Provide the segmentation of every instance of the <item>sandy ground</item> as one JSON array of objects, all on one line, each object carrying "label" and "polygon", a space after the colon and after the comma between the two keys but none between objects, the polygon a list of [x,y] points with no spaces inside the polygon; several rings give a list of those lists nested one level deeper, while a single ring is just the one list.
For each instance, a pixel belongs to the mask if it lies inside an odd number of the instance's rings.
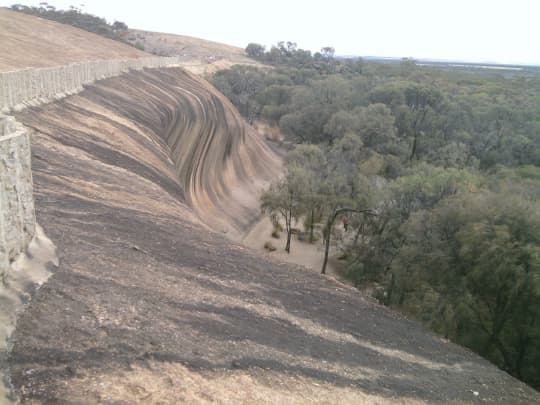
[{"label": "sandy ground", "polygon": [[[241,243],[248,247],[256,250],[263,255],[283,263],[291,263],[303,266],[312,271],[317,272],[321,272],[324,256],[324,246],[321,239],[311,244],[297,239],[295,235],[292,236],[290,253],[285,252],[286,235],[286,231],[281,231],[279,240],[271,236],[273,226],[268,216],[262,216],[245,235],[241,240]],[[342,281],[342,277],[336,272],[335,257],[335,248],[331,246],[330,253],[330,259],[327,268],[327,274]],[[263,247],[266,242],[270,242],[278,249],[271,253]]]},{"label": "sandy ground", "polygon": [[36,232],[34,237],[31,241],[26,252],[18,256],[0,282],[0,404],[8,402],[11,389],[9,375],[4,373],[7,366],[7,355],[11,345],[10,338],[16,326],[16,314],[23,310],[25,304],[29,302],[31,295],[45,283],[52,273],[52,268],[59,265],[55,247],[51,240],[47,237],[40,226],[36,224]]}]

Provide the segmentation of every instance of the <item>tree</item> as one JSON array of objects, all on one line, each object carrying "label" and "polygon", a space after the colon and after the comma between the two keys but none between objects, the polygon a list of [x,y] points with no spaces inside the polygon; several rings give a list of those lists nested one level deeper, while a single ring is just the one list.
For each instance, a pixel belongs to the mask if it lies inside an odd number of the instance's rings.
[{"label": "tree", "polygon": [[415,69],[417,64],[416,62],[417,61],[412,58],[402,58],[400,62],[401,75],[405,76],[409,76],[413,73]]},{"label": "tree", "polygon": [[321,54],[324,58],[329,59],[333,58],[335,53],[335,49],[333,47],[329,46],[321,48]]},{"label": "tree", "polygon": [[376,214],[371,210],[360,210],[353,208],[344,207],[335,210],[329,217],[326,225],[326,229],[325,234],[326,234],[325,243],[325,253],[322,267],[321,274],[325,274],[328,260],[329,251],[331,236],[331,230],[336,219],[340,214],[349,213],[357,213],[362,214],[368,216],[375,216]]},{"label": "tree", "polygon": [[116,31],[124,31],[128,30],[128,26],[123,22],[119,21],[115,21],[112,25],[113,30]]},{"label": "tree", "polygon": [[335,142],[344,137],[348,133],[353,133],[357,130],[358,124],[358,118],[352,113],[344,110],[340,110],[332,115],[324,126],[324,132],[329,138],[331,143]]},{"label": "tree", "polygon": [[411,148],[409,160],[417,158],[420,141],[421,137],[428,134],[433,137],[437,129],[435,125],[435,120],[438,107],[442,104],[443,97],[440,91],[433,87],[414,84],[407,87],[404,92],[406,105],[401,109],[401,113],[398,121],[400,132],[411,139]]},{"label": "tree", "polygon": [[268,191],[263,194],[261,198],[261,211],[270,215],[281,215],[285,222],[287,237],[286,239],[285,252],[290,253],[292,231],[293,221],[299,218],[302,213],[302,188],[307,175],[304,169],[294,166],[289,168],[285,178],[273,184]]},{"label": "tree", "polygon": [[250,57],[257,58],[261,58],[264,54],[265,50],[265,46],[255,43],[249,43],[246,48],[246,52]]},{"label": "tree", "polygon": [[370,153],[364,146],[360,137],[353,133],[348,132],[337,142],[332,147],[328,153],[328,170],[326,182],[328,183],[327,188],[327,193],[333,197],[328,200],[334,202],[336,206],[329,211],[333,211],[338,206],[350,206],[359,202],[365,195],[361,194],[362,190],[358,187],[362,182],[357,181],[362,178],[359,171],[359,164],[366,159]]},{"label": "tree", "polygon": [[287,159],[288,167],[298,167],[304,170],[305,175],[301,189],[300,199],[303,213],[306,217],[306,223],[309,230],[309,242],[314,243],[314,229],[316,221],[319,219],[326,197],[322,189],[321,185],[324,180],[324,175],[326,164],[326,157],[321,148],[316,145],[298,145],[293,151],[288,154]]},{"label": "tree", "polygon": [[383,104],[371,104],[366,107],[360,107],[354,110],[357,120],[356,132],[360,137],[364,145],[380,153],[388,153],[399,154],[400,150],[398,143],[397,130],[395,126],[395,119],[390,109]]},{"label": "tree", "polygon": [[[539,384],[537,360],[540,354],[540,345],[537,338],[540,334],[540,236],[540,208],[537,197],[540,190],[537,181],[522,181],[514,171],[509,179],[493,179],[490,189],[484,188],[478,191],[475,182],[456,183],[455,192],[441,194],[440,181],[427,189],[424,208],[414,211],[400,227],[404,240],[396,254],[392,268],[393,283],[386,292],[391,296],[386,303],[417,317],[442,334],[480,353],[510,373],[535,385]],[[456,171],[455,180],[470,177],[463,171]],[[407,207],[415,207],[408,202]]]},{"label": "tree", "polygon": [[257,101],[257,96],[264,87],[264,73],[256,68],[249,66],[236,65],[229,70],[217,72],[212,79],[212,83],[221,91],[225,94],[238,109],[241,114],[251,123],[260,113],[261,107]]}]

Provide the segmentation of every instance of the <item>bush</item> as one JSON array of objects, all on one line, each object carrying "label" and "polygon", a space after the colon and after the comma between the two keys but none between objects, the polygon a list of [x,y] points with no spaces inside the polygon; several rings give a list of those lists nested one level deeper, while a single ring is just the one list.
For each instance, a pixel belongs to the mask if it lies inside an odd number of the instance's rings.
[{"label": "bush", "polygon": [[271,243],[273,242],[268,241],[264,243],[264,248],[270,252],[276,251],[278,249]]}]

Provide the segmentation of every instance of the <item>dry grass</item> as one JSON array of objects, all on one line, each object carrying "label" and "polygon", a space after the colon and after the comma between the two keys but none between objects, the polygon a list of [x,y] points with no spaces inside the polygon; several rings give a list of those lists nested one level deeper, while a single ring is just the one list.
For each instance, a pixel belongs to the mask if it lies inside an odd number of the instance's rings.
[{"label": "dry grass", "polygon": [[121,371],[90,378],[81,378],[72,380],[67,388],[71,392],[79,393],[81,402],[93,397],[101,403],[124,401],[128,403],[167,404],[189,403],[189,404],[328,404],[334,403],[347,404],[422,404],[426,402],[405,398],[388,398],[366,394],[361,391],[347,386],[337,387],[314,379],[255,368],[247,370],[224,370],[197,372],[177,363],[149,362],[143,365],[132,366],[130,371]]},{"label": "dry grass", "polygon": [[182,56],[203,57],[214,58],[214,59],[235,57],[247,59],[244,49],[238,47],[201,39],[188,36],[139,30],[130,30],[125,34],[125,39],[133,43],[141,43],[144,47],[146,51],[164,56],[175,55]]},{"label": "dry grass", "polygon": [[13,11],[5,8],[0,8],[0,67],[0,71],[7,71],[30,67],[38,67],[57,66],[75,62],[102,59],[133,58],[150,56],[148,54],[128,45],[70,26]]}]

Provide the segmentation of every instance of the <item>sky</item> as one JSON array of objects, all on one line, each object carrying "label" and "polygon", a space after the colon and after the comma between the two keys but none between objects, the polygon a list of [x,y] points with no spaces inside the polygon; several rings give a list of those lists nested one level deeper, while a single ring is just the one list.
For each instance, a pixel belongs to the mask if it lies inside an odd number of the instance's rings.
[{"label": "sky", "polygon": [[[84,11],[105,18],[110,22],[117,20],[123,21],[131,28],[187,35],[243,47],[251,41],[269,46],[280,41],[295,41],[300,48],[316,51],[325,46],[334,46],[337,55],[405,57],[540,65],[540,25],[538,21],[540,14],[540,0],[337,0],[315,1],[273,0],[187,0],[168,1],[162,0],[138,1],[90,0],[52,1],[48,4],[66,9],[71,5],[79,7]],[[37,5],[39,1],[0,1],[0,6],[8,6],[14,3]]]}]

